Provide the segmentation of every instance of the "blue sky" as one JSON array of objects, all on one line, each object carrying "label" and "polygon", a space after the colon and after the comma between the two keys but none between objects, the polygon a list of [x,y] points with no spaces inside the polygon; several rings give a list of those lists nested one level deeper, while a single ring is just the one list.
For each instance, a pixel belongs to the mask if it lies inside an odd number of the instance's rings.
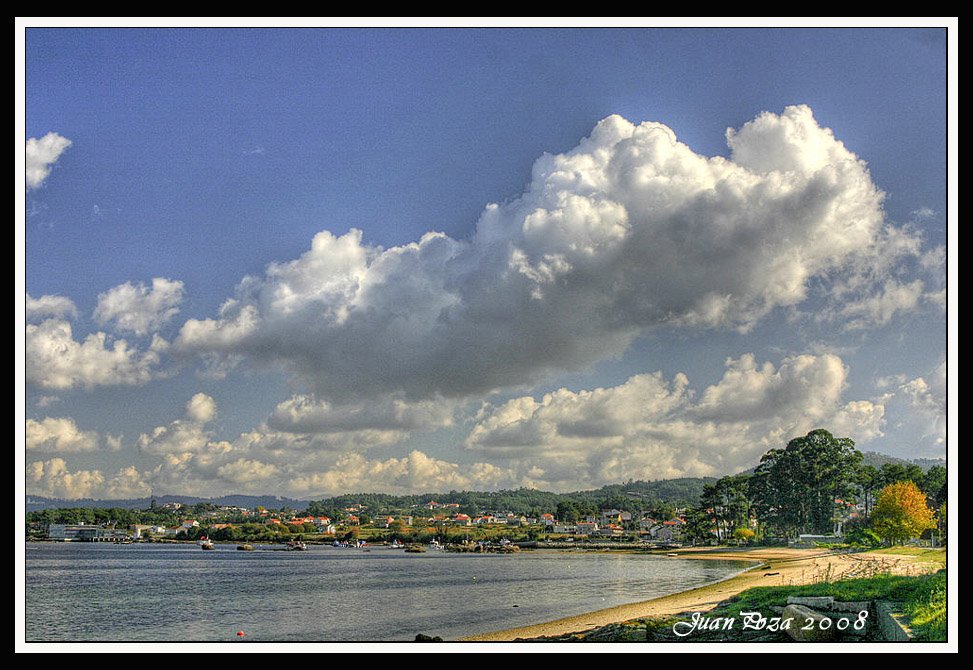
[{"label": "blue sky", "polygon": [[360,490],[419,491],[528,485],[568,491],[626,479],[718,474],[751,467],[765,450],[819,425],[852,436],[862,447],[906,457],[945,455],[947,150],[946,33],[938,29],[27,29],[25,129],[29,139],[25,264],[29,311],[26,344],[27,492],[64,497],[246,492],[311,496]]}]

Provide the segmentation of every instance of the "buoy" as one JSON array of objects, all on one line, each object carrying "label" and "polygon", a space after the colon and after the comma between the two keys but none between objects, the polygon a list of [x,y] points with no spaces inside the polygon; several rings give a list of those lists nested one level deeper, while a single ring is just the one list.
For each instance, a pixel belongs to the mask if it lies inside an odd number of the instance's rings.
[{"label": "buoy", "polygon": [[244,637],[245,635],[244,631],[240,630],[235,634],[239,637]]}]

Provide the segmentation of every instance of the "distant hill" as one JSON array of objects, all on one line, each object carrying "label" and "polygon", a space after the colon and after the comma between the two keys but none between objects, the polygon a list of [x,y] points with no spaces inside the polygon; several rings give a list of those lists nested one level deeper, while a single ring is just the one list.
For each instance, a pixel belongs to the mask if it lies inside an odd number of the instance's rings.
[{"label": "distant hill", "polygon": [[[207,502],[222,506],[233,506],[251,508],[261,506],[271,509],[278,509],[285,506],[295,510],[305,510],[309,502],[278,496],[263,496],[231,495],[214,498],[206,498],[190,496],[167,495],[154,497],[158,505],[177,502],[187,506],[202,502]],[[26,512],[46,509],[67,508],[110,508],[143,509],[150,507],[152,498],[118,499],[109,500],[87,499],[68,500],[28,495],[26,502]]]},{"label": "distant hill", "polygon": [[863,463],[880,469],[886,463],[902,465],[917,465],[925,470],[937,465],[946,467],[946,459],[936,459],[920,458],[908,460],[870,451],[863,452]]}]

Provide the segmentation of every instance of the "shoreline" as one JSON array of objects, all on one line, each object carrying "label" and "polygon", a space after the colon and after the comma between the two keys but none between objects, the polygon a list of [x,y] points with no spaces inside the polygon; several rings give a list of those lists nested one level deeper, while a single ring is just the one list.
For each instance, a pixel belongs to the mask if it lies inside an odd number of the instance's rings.
[{"label": "shoreline", "polygon": [[714,608],[721,602],[751,587],[799,585],[819,581],[826,576],[831,579],[852,578],[871,564],[880,564],[882,568],[899,574],[917,570],[928,571],[928,568],[916,568],[920,563],[903,555],[886,555],[863,553],[837,553],[829,550],[780,548],[748,549],[705,548],[677,550],[669,553],[684,558],[703,560],[751,560],[756,564],[732,576],[698,587],[643,601],[621,605],[532,625],[466,636],[460,642],[492,642],[529,641],[534,638],[556,636],[585,631],[615,623],[643,618],[671,616],[690,611],[707,611]]}]

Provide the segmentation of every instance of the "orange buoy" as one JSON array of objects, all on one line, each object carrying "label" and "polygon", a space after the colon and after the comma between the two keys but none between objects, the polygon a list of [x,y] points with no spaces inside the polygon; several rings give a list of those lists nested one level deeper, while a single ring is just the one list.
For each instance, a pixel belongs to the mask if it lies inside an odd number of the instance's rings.
[{"label": "orange buoy", "polygon": [[236,633],[237,636],[243,638],[245,635],[244,631],[241,630]]}]

